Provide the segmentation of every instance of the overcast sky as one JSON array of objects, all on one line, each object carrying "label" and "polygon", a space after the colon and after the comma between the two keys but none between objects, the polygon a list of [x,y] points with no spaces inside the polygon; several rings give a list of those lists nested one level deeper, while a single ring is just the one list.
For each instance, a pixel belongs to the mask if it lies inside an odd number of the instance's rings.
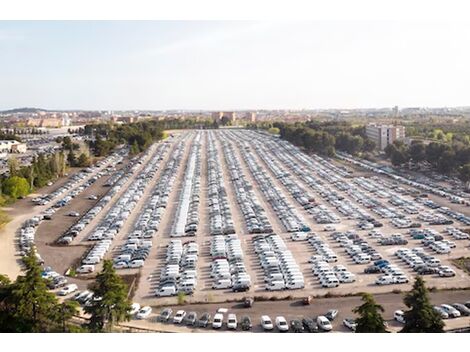
[{"label": "overcast sky", "polygon": [[247,109],[352,108],[404,106],[470,106],[470,23],[390,22],[165,22],[29,22],[1,21],[0,26],[0,109],[19,107],[38,107],[50,109]]}]

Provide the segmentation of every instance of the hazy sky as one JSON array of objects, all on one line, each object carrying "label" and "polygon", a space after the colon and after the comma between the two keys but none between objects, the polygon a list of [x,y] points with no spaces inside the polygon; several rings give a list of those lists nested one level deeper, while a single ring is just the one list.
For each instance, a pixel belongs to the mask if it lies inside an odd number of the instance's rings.
[{"label": "hazy sky", "polygon": [[0,21],[0,109],[29,106],[56,109],[211,109],[339,108],[409,106],[455,106],[470,105],[470,23],[390,22],[186,22],[30,22]]}]

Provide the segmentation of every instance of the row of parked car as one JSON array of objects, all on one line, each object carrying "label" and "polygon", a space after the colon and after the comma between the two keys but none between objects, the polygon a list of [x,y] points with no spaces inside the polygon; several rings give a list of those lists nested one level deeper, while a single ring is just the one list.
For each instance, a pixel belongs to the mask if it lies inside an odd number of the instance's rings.
[{"label": "row of parked car", "polygon": [[[419,231],[413,227],[421,227],[419,220],[432,225],[450,224],[452,222],[444,214],[463,222],[462,214],[454,214],[445,207],[441,214],[434,211],[424,211],[420,203],[425,202],[427,206],[432,205],[436,209],[441,209],[438,205],[419,196],[419,191],[413,192],[400,186],[396,180],[389,180],[376,177],[371,178],[359,177],[352,178],[348,172],[334,165],[324,158],[314,155],[310,159],[301,153],[298,148],[284,141],[271,137],[267,138],[263,137],[265,146],[275,145],[270,148],[275,151],[275,157],[283,161],[283,165],[286,165],[322,197],[335,207],[338,212],[347,218],[360,219],[359,228],[369,230],[374,227],[379,227],[383,225],[366,213],[360,211],[356,205],[348,201],[339,193],[325,185],[329,184],[346,193],[359,204],[382,217],[391,219],[392,224],[401,228],[411,228],[410,232],[416,234],[416,239],[420,238]],[[451,249],[455,247],[455,243],[444,239],[442,235],[434,233],[432,238],[428,231],[422,244],[439,254],[450,253]],[[373,236],[382,245],[406,245],[408,241],[403,234],[396,234],[386,237],[375,230]],[[368,263],[368,255],[372,254],[370,261],[380,261],[381,257],[372,247],[358,239],[361,243],[359,245],[372,252],[358,257],[358,263]],[[450,226],[451,234],[455,234],[456,238],[465,239],[468,235],[459,230],[455,230]],[[441,276],[452,276],[453,270],[447,267],[441,272]],[[250,132],[249,140],[256,139],[257,132]],[[385,205],[381,199],[386,200],[395,207]],[[401,282],[406,282],[407,278],[403,276],[397,280]],[[406,195],[413,195],[418,197],[409,200]],[[425,267],[420,272],[431,271]],[[387,278],[383,282],[394,281]],[[304,173],[310,173],[307,179]],[[312,179],[317,182],[311,183]],[[416,219],[411,218],[416,215]]]},{"label": "row of parked car", "polygon": [[[408,174],[405,176],[400,175],[396,170],[387,169],[376,163],[363,159],[357,158],[343,152],[338,152],[335,156],[345,161],[381,175],[385,175],[389,177],[393,180],[405,185],[421,190],[428,193],[432,193],[447,199],[453,202],[461,204],[468,204],[468,200],[464,199],[449,189],[447,189],[440,185],[433,183],[428,180],[421,181],[412,175]],[[465,221],[470,221],[470,217],[466,217]]]},{"label": "row of parked car", "polygon": [[[432,306],[434,310],[439,313],[442,319],[457,318],[465,316],[470,316],[470,301],[466,301],[468,302],[462,303],[444,304]],[[398,310],[394,312],[394,319],[400,323],[405,324],[406,321],[405,314],[402,310]]]},{"label": "row of parked car", "polygon": [[233,145],[225,138],[219,140],[222,143],[224,156],[229,170],[230,177],[230,181],[233,185],[237,202],[245,221],[246,226],[249,233],[271,233],[273,230],[270,222],[253,189],[253,187],[244,175],[240,161],[235,153]]},{"label": "row of parked car", "polygon": [[[153,238],[156,234],[159,228],[160,222],[164,214],[168,202],[168,198],[176,178],[176,171],[181,161],[184,147],[184,143],[180,140],[175,142],[176,144],[170,156],[153,188],[150,192],[149,198],[145,200],[145,203],[134,223],[131,230],[127,235],[126,241],[117,253],[114,259],[116,268],[138,268],[143,266],[150,253]],[[148,165],[153,168],[152,174],[147,174],[146,178],[150,181],[155,175],[158,169],[162,167],[161,163],[171,143],[164,143],[164,150],[159,156],[156,165]]]},{"label": "row of parked car", "polygon": [[234,234],[235,230],[226,189],[224,185],[223,174],[221,169],[219,156],[216,148],[214,135],[212,131],[211,131],[206,134],[207,138],[206,156],[207,165],[208,191],[209,221],[209,230],[211,235],[221,235]]},{"label": "row of parked car", "polygon": [[[104,185],[106,187],[110,187],[106,194],[74,224],[57,240],[57,244],[67,245],[71,244],[74,238],[76,238],[80,233],[84,231],[89,223],[102,212],[107,205],[136,171],[141,162],[141,157],[134,157],[123,169],[115,170],[116,165],[121,162],[120,158],[114,161],[112,164],[108,165],[108,170],[113,172]],[[98,198],[92,195],[88,198],[91,200],[95,200]]]},{"label": "row of parked car", "polygon": [[441,277],[452,277],[456,275],[455,271],[448,266],[442,265],[440,260],[437,257],[429,255],[423,248],[418,247],[410,249],[408,248],[404,248],[398,249],[394,254],[420,275],[426,275],[437,274]]},{"label": "row of parked car", "polygon": [[201,173],[201,132],[196,132],[196,135],[193,140],[191,145],[188,159],[182,183],[182,189],[179,196],[171,237],[195,236],[197,230],[199,225],[199,210]]},{"label": "row of parked car", "polygon": [[[219,308],[212,317],[211,313],[205,312],[199,315],[196,311],[188,312],[180,309],[175,312],[170,308],[164,308],[156,318],[157,322],[188,326],[188,327],[205,328],[211,327],[212,329],[219,330],[225,327],[228,330],[236,330],[249,331],[253,329],[254,324],[250,316],[244,315],[239,319],[235,313],[229,313],[229,310],[225,308]],[[264,331],[272,331],[301,333],[304,332],[312,333],[333,331],[332,323],[338,314],[338,310],[330,310],[324,315],[312,318],[306,317],[299,319],[293,319],[289,322],[282,316],[278,316],[273,320],[267,315],[260,316],[259,323],[259,327]]]},{"label": "row of parked car", "polygon": [[187,294],[192,294],[197,286],[197,265],[199,250],[197,243],[192,241],[184,243],[182,243],[181,239],[172,239],[169,243],[167,247],[165,262],[164,266],[160,270],[159,284],[154,294],[159,297],[173,296],[180,292]]},{"label": "row of parked car", "polygon": [[236,291],[243,286],[251,287],[251,280],[250,276],[247,272],[244,262],[244,257],[240,240],[236,234],[232,234],[228,235],[216,235],[211,238],[210,253],[212,260],[210,267],[210,276],[214,279],[212,287],[214,289],[223,289],[232,288]]},{"label": "row of parked car", "polygon": [[[52,192],[32,199],[33,203],[37,205],[44,205],[48,204],[60,196],[63,197],[55,203],[54,207],[58,208],[66,205],[75,196],[79,194],[75,192],[81,187],[76,187],[85,180],[91,184],[106,173],[106,169],[114,167],[119,162],[121,162],[127,151],[126,149],[120,149],[97,163],[95,165],[80,171],[72,176],[70,178],[66,183]],[[86,187],[81,189],[82,192]]]},{"label": "row of parked car", "polygon": [[154,149],[150,149],[144,154],[144,158],[139,161],[142,162],[148,157],[148,164],[134,176],[135,181],[131,183],[114,205],[109,209],[104,217],[87,238],[90,241],[98,241],[84,257],[81,262],[82,266],[77,271],[86,273],[94,271],[94,265],[101,262],[106,254],[109,250],[114,239],[117,235],[135,207],[140,198],[141,198],[148,183],[155,173],[155,168],[166,149],[161,143]]},{"label": "row of parked car", "polygon": [[270,234],[268,235],[258,235],[253,238],[253,244],[255,252],[258,256],[261,266],[264,271],[264,280],[266,283],[265,290],[274,291],[288,289],[300,289],[305,287],[304,277],[295,259],[280,236],[276,234]]}]

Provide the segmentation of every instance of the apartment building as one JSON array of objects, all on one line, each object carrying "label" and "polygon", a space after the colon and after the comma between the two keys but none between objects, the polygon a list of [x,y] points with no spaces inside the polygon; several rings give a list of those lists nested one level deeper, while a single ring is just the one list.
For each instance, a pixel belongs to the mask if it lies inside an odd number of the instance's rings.
[{"label": "apartment building", "polygon": [[404,140],[405,136],[405,126],[385,125],[370,124],[366,126],[366,134],[368,138],[375,142],[377,146],[380,150],[384,150],[387,146],[387,145],[391,144],[396,140]]}]

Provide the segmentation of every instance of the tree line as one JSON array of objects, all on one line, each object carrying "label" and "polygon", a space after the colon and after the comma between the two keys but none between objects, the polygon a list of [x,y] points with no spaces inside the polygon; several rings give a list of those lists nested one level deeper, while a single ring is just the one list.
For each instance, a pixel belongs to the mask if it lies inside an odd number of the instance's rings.
[{"label": "tree line", "polygon": [[74,301],[65,301],[61,304],[54,294],[48,290],[48,280],[42,277],[42,268],[38,263],[33,249],[23,259],[25,267],[25,273],[12,282],[6,276],[0,275],[0,332],[20,333],[57,332],[101,332],[112,331],[113,327],[120,322],[130,320],[131,303],[127,297],[128,287],[114,269],[111,261],[105,261],[103,268],[89,288],[97,299],[93,299],[91,305],[85,307],[85,312],[89,314],[90,318],[87,323],[81,325],[72,322],[72,318],[78,314],[78,303]]},{"label": "tree line", "polygon": [[353,126],[346,122],[331,122],[333,121],[323,122],[309,121],[304,123],[286,124],[288,123],[273,123],[272,127],[278,128],[281,138],[286,140],[297,146],[304,148],[309,152],[313,152],[329,156],[334,156],[337,149],[355,155],[372,152],[377,145],[365,135],[365,126]]},{"label": "tree line", "polygon": [[465,143],[455,142],[451,144],[447,143],[432,142],[426,145],[420,141],[413,141],[409,146],[400,141],[396,141],[388,146],[384,150],[386,155],[394,166],[401,166],[410,162],[417,163],[427,163],[437,171],[443,174],[451,175],[456,174],[462,181],[466,183],[470,182],[470,146],[463,144]]},{"label": "tree line", "polygon": [[129,146],[131,154],[137,154],[144,151],[153,143],[166,137],[165,130],[180,129],[189,129],[194,128],[199,129],[216,128],[212,121],[207,120],[183,119],[159,120],[145,120],[127,124],[119,124],[107,123],[88,125],[77,132],[89,137],[88,143],[95,156],[104,156],[108,154],[118,146],[124,144]]}]

